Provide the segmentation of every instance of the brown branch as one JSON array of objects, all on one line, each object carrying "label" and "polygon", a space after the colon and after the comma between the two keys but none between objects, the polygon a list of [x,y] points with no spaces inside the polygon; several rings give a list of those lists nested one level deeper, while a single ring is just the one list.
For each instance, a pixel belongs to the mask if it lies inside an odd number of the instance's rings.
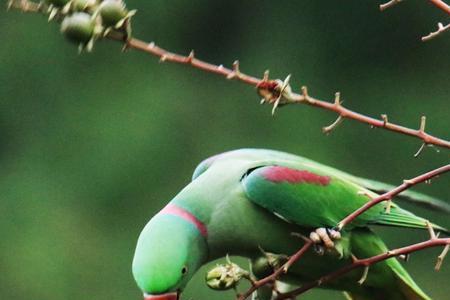
[{"label": "brown branch", "polygon": [[337,228],[338,230],[342,230],[344,227],[350,223],[360,215],[372,207],[381,202],[385,201],[389,201],[397,195],[415,185],[419,184],[419,183],[428,181],[432,178],[450,171],[450,164],[446,165],[431,171],[418,176],[412,179],[408,180],[404,180],[404,182],[396,188],[369,201],[364,205],[346,217],[338,223]]},{"label": "brown branch", "polygon": [[450,238],[430,238],[429,240],[404,247],[395,249],[369,258],[361,259],[355,258],[353,263],[326,275],[325,275],[318,279],[289,292],[281,294],[277,297],[277,300],[288,299],[293,298],[313,288],[320,286],[333,280],[351,271],[361,267],[366,268],[363,276],[359,282],[364,282],[364,274],[366,274],[369,267],[374,264],[390,258],[409,254],[418,251],[433,247],[444,246],[446,247],[439,257],[436,265],[436,269],[441,263],[448,251],[448,248],[450,244]]},{"label": "brown branch", "polygon": [[[450,141],[445,140],[431,135],[426,132],[419,129],[413,129],[382,120],[369,117],[351,110],[342,106],[340,103],[323,101],[312,97],[306,92],[306,88],[302,88],[302,93],[295,93],[289,90],[289,94],[283,95],[288,99],[282,104],[305,104],[337,113],[340,119],[351,119],[363,123],[368,124],[372,127],[381,128],[420,139],[425,145],[432,145],[445,148],[450,149]],[[169,62],[188,65],[206,72],[217,74],[223,76],[228,79],[235,79],[242,82],[256,87],[260,89],[269,86],[269,92],[274,92],[281,87],[277,80],[262,79],[242,73],[238,68],[229,69],[221,65],[216,65],[205,62],[194,57],[192,55],[186,56],[170,52],[158,46],[153,42],[149,43],[133,38],[127,41],[127,48],[138,50],[159,57],[161,62]],[[114,40],[123,41],[123,36],[117,32],[113,32],[107,37]]]},{"label": "brown branch", "polygon": [[403,1],[404,0],[393,0],[389,1],[383,4],[380,4],[379,9],[380,7],[380,11],[383,11],[387,9],[391,8],[391,7],[396,5]]},{"label": "brown branch", "polygon": [[244,300],[251,296],[253,292],[254,292],[259,288],[268,284],[273,283],[281,276],[287,273],[289,268],[302,257],[305,252],[314,244],[310,239],[305,239],[305,244],[293,255],[289,259],[285,264],[270,275],[264,278],[257,281],[252,282],[250,288],[246,291],[238,296],[237,300]]},{"label": "brown branch", "polygon": [[427,0],[430,2],[435,6],[445,12],[450,15],[450,6],[443,1],[441,0]]},{"label": "brown branch", "polygon": [[422,37],[422,41],[428,41],[434,38],[448,30],[450,30],[450,23],[444,26],[442,23],[438,23],[438,29],[435,31],[430,33],[426,36]]},{"label": "brown branch", "polygon": [[[134,49],[140,51],[159,57],[161,62],[169,62],[187,65],[209,73],[220,75],[228,79],[234,79],[256,87],[260,95],[264,96],[263,103],[268,102],[274,105],[273,113],[278,104],[305,104],[334,112],[338,115],[338,120],[336,124],[324,128],[324,132],[328,133],[333,129],[344,119],[351,119],[363,123],[368,124],[373,128],[380,128],[401,134],[414,137],[420,139],[426,145],[432,145],[445,148],[450,149],[450,141],[445,140],[431,135],[424,131],[419,129],[413,129],[392,123],[382,119],[376,119],[353,111],[347,108],[343,107],[340,101],[335,99],[334,103],[317,99],[309,95],[306,87],[302,87],[301,93],[296,93],[292,91],[289,83],[289,75],[284,82],[280,80],[270,80],[267,71],[264,75],[262,79],[242,73],[239,68],[239,61],[234,62],[232,70],[221,65],[215,65],[195,58],[193,50],[188,56],[173,53],[156,45],[154,42],[148,43],[135,38],[128,38],[121,33],[116,31],[112,31],[105,37],[124,43],[124,49]],[[23,10],[32,2],[26,0],[11,0],[8,4]]]}]

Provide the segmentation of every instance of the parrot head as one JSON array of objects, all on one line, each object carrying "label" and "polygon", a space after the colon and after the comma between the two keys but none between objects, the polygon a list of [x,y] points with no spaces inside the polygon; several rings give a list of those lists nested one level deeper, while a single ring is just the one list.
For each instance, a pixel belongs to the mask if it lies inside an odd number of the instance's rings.
[{"label": "parrot head", "polygon": [[205,237],[196,225],[187,217],[188,212],[184,211],[177,207],[167,207],[151,219],[141,233],[137,243],[132,267],[133,275],[140,289],[143,291],[145,300],[177,300],[182,290],[198,269],[206,262],[208,251]]}]

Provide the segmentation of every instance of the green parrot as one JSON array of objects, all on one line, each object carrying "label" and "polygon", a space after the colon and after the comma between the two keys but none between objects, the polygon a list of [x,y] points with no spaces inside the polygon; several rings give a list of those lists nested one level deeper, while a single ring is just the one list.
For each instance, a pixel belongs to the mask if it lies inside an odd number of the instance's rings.
[{"label": "green parrot", "polygon": [[[241,149],[217,155],[205,160],[195,169],[192,180],[170,203],[149,221],[139,236],[132,265],[133,275],[146,300],[178,300],[181,292],[197,270],[206,263],[229,254],[247,257],[253,262],[255,275],[264,276],[264,271],[260,271],[260,260],[269,253],[281,256],[294,254],[301,246],[303,240],[293,237],[292,233],[309,234],[318,246],[308,251],[279,281],[295,286],[314,280],[352,262],[352,256],[359,258],[370,257],[387,251],[385,244],[368,226],[373,225],[384,225],[413,228],[427,228],[427,221],[392,203],[388,212],[386,203],[380,203],[361,215],[339,233],[332,230],[340,220],[377,195],[374,191],[380,191],[392,188],[391,186],[366,179],[362,179],[302,157],[272,150],[254,149]],[[393,258],[371,266],[367,277],[362,284],[358,283],[363,275],[364,270],[358,269],[321,287],[343,291],[348,299],[363,300],[375,299],[408,300],[430,299],[416,284],[397,260]],[[449,212],[448,204],[416,192],[407,192],[401,195],[417,202]],[[270,295],[261,288],[259,299],[270,299]],[[436,230],[447,232],[443,227],[431,224]]]}]

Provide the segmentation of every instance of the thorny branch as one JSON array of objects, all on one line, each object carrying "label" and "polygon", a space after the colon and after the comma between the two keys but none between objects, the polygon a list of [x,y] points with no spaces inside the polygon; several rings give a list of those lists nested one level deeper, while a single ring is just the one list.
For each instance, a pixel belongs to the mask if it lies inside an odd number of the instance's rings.
[{"label": "thorny branch", "polygon": [[238,296],[238,300],[244,300],[251,296],[253,292],[254,292],[259,288],[266,285],[273,283],[281,276],[287,273],[290,267],[302,257],[304,253],[308,251],[313,244],[311,240],[305,238],[305,243],[295,254],[291,256],[285,264],[276,270],[270,275],[257,281],[251,282],[251,287],[246,291]]},{"label": "thorny branch", "polygon": [[[429,2],[441,10],[448,14],[450,14],[450,6],[443,1],[441,0],[428,0]],[[391,0],[379,6],[381,11],[385,10],[392,7],[393,6],[400,3],[401,2],[403,2],[403,0]]]},{"label": "thorny branch", "polygon": [[[306,85],[302,87],[299,93],[293,92],[289,83],[290,75],[283,81],[278,79],[270,79],[268,70],[261,79],[260,78],[245,74],[240,70],[239,61],[235,61],[231,69],[227,68],[222,65],[215,65],[201,60],[195,57],[194,50],[188,56],[173,53],[156,45],[153,41],[149,43],[135,38],[131,38],[122,33],[115,31],[110,31],[106,36],[106,38],[124,43],[124,49],[133,49],[147,53],[160,58],[160,62],[169,62],[187,65],[209,73],[220,75],[230,80],[236,80],[252,86],[256,87],[258,92],[263,98],[261,103],[268,103],[274,106],[273,113],[279,105],[294,104],[304,104],[334,112],[339,116],[336,122],[329,126],[323,128],[323,133],[330,133],[340,123],[345,119],[350,119],[358,122],[367,124],[374,128],[380,128],[401,134],[414,137],[421,140],[424,145],[440,147],[450,149],[450,141],[439,138],[428,133],[424,130],[405,127],[388,121],[387,116],[383,115],[382,119],[378,119],[367,116],[351,110],[343,106],[340,100],[340,94],[336,93],[335,102],[330,102],[317,99],[309,95]],[[36,11],[40,11],[40,7],[35,7],[27,0],[11,0],[9,5],[20,9],[33,7]]]},{"label": "thorny branch", "polygon": [[359,259],[355,257],[353,263],[326,275],[325,275],[318,279],[302,286],[289,292],[278,295],[277,300],[287,299],[291,299],[311,289],[327,283],[349,272],[359,268],[364,267],[364,271],[362,276],[358,283],[362,285],[366,279],[369,268],[372,265],[390,258],[409,254],[418,251],[433,247],[444,246],[444,250],[437,260],[436,266],[436,270],[439,270],[443,260],[449,249],[450,245],[450,238],[439,238],[431,236],[429,240],[404,247],[395,249],[369,258]]},{"label": "thorny branch", "polygon": [[[428,41],[436,37],[446,31],[450,28],[450,24],[449,24],[445,26],[441,23],[438,23],[438,30],[429,34],[428,35],[421,38],[422,41]],[[450,6],[443,1],[441,0],[428,0],[429,2],[444,12],[450,15]],[[403,2],[403,0],[392,0],[378,6],[382,12],[383,11],[392,7],[401,2]]]},{"label": "thorny branch", "polygon": [[423,182],[429,181],[430,179],[443,174],[450,171],[450,164],[446,165],[408,180],[404,180],[403,183],[394,189],[373,199],[369,201],[363,206],[349,215],[338,223],[337,228],[338,230],[342,230],[346,226],[363,213],[380,202],[389,201],[397,195],[413,186]]},{"label": "thorny branch", "polygon": [[[376,263],[390,258],[408,254],[428,248],[440,246],[445,246],[443,252],[438,256],[435,269],[439,270],[445,257],[449,250],[450,246],[450,238],[438,238],[430,224],[428,224],[430,239],[426,241],[389,251],[373,257],[363,259],[359,259],[355,257],[353,263],[329,274],[325,275],[317,280],[306,284],[290,292],[278,295],[276,299],[290,299],[315,287],[319,286],[328,282],[353,270],[361,267],[365,268],[362,276],[358,283],[362,285],[366,278],[370,266]],[[366,204],[349,215],[337,224],[336,229],[341,230],[359,216],[375,205],[383,201],[387,201],[386,212],[388,213],[393,198],[411,187],[423,182],[427,182],[433,178],[444,174],[450,171],[450,164],[446,165],[408,180],[404,180],[402,184],[386,193],[370,200]],[[260,287],[274,282],[279,278],[286,273],[284,266],[270,275],[252,283],[250,288],[237,299],[244,300]],[[308,240],[297,253],[290,258],[286,264],[291,265],[300,259],[304,252],[309,249],[312,244],[311,240]],[[301,255],[296,254],[301,253]]]},{"label": "thorny branch", "polygon": [[[302,87],[300,93],[294,93],[289,85],[280,80],[272,80],[268,78],[267,73],[262,79],[245,74],[240,70],[238,61],[234,62],[232,70],[221,65],[216,65],[208,63],[194,57],[193,52],[188,56],[179,55],[168,51],[158,46],[153,42],[149,43],[133,38],[127,41],[126,47],[145,52],[153,55],[159,57],[161,62],[170,62],[189,65],[203,71],[220,75],[228,79],[234,79],[256,87],[259,93],[263,98],[263,103],[268,103],[276,105],[281,104],[304,104],[316,107],[337,113],[339,118],[339,123],[344,119],[349,119],[368,124],[372,127],[381,128],[420,139],[426,145],[432,145],[445,148],[450,149],[450,141],[445,140],[431,135],[423,130],[409,128],[381,119],[376,119],[353,111],[343,106],[340,101],[331,102],[320,100],[310,96],[306,87]],[[107,37],[116,40],[123,40],[122,36],[116,33],[112,33]],[[326,127],[322,130],[327,134],[338,125],[337,124],[333,126]]]},{"label": "thorny branch", "polygon": [[427,41],[432,39],[436,37],[444,32],[448,30],[450,30],[450,23],[444,26],[442,23],[438,23],[438,28],[436,31],[432,32],[426,36],[422,37],[422,41]]},{"label": "thorny branch", "polygon": [[445,12],[450,15],[450,6],[443,1],[441,0],[427,0],[430,2],[435,6],[441,10]]}]

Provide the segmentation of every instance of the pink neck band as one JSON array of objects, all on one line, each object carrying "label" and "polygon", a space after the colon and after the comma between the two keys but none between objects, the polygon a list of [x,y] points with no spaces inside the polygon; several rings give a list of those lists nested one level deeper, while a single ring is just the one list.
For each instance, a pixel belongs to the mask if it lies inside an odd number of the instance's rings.
[{"label": "pink neck band", "polygon": [[182,218],[187,221],[196,226],[197,230],[198,229],[202,236],[206,238],[208,234],[206,226],[191,213],[186,210],[175,205],[176,204],[169,203],[164,209],[160,211],[160,214],[168,214],[177,216]]}]

